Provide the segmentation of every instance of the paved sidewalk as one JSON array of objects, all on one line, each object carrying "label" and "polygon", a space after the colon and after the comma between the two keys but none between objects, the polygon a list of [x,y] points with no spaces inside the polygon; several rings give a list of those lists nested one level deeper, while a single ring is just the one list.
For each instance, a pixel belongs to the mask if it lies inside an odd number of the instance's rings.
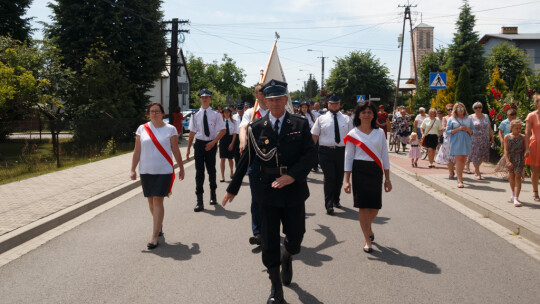
[{"label": "paved sidewalk", "polygon": [[[133,153],[127,153],[122,155],[51,173],[7,184],[0,185],[0,239],[0,243],[6,239],[8,233],[12,233],[39,220],[69,208],[79,203],[93,198],[115,188],[132,190],[140,181],[130,181],[129,172]],[[180,149],[185,162],[187,140],[183,139],[180,144]],[[123,194],[114,192],[117,196]]]},{"label": "paved sidewalk", "polygon": [[443,193],[485,216],[533,242],[540,245],[540,202],[535,202],[532,197],[532,188],[530,178],[525,179],[522,184],[522,189],[520,197],[523,207],[516,207],[508,201],[512,193],[508,182],[495,175],[494,166],[490,164],[482,164],[481,169],[483,180],[476,180],[475,174],[464,174],[464,180],[465,188],[458,188],[456,179],[450,181],[447,166],[435,163],[436,168],[428,169],[428,160],[418,160],[418,169],[411,166],[407,150],[406,154],[402,152],[398,154],[390,151],[390,160],[393,168],[413,176],[425,184]]}]

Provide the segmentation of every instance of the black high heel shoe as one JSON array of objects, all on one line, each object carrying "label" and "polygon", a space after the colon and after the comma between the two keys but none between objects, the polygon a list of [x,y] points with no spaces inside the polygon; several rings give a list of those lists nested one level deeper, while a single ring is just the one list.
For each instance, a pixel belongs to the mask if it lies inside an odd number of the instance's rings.
[{"label": "black high heel shoe", "polygon": [[363,250],[365,253],[372,253],[373,251],[373,249],[368,247],[364,247]]},{"label": "black high heel shoe", "polygon": [[147,246],[147,248],[150,250],[155,249],[157,246],[158,248],[159,242],[155,243],[157,244],[148,243]]}]

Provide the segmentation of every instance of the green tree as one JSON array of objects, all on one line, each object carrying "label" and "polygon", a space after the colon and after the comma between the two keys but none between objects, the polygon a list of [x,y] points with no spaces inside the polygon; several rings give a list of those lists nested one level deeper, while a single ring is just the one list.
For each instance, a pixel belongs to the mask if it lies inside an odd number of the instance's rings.
[{"label": "green tree", "polygon": [[335,67],[330,71],[330,75],[327,81],[328,92],[334,92],[341,95],[343,108],[350,109],[356,105],[356,95],[363,94],[381,98],[381,100],[388,100],[392,95],[394,86],[393,82],[389,77],[389,72],[388,68],[372,55],[370,51],[363,52],[361,51],[353,51],[347,56],[335,59]]},{"label": "green tree", "polygon": [[456,82],[455,98],[455,102],[461,102],[467,107],[468,111],[472,113],[472,105],[474,102],[471,84],[469,71],[466,65],[463,65],[460,70],[457,83]]},{"label": "green tree", "polygon": [[[159,77],[165,66],[166,43],[165,38],[164,24],[162,20],[163,14],[160,8],[162,0],[126,0],[104,1],[80,0],[59,0],[48,5],[53,9],[53,23],[48,29],[48,36],[56,38],[63,57],[63,63],[76,72],[78,78],[83,77],[83,69],[88,68],[87,57],[96,43],[102,44],[103,49],[114,63],[114,72],[120,74],[127,79],[128,86],[116,86],[114,95],[121,94],[130,100],[125,101],[133,105],[137,112],[143,112],[149,100],[145,94]],[[125,111],[132,111],[131,107]]]},{"label": "green tree", "polygon": [[245,77],[244,70],[238,67],[235,61],[226,54],[224,54],[221,63],[218,67],[217,76],[215,86],[218,91],[227,96],[239,96],[243,87],[242,83],[244,82]]},{"label": "green tree", "polygon": [[[226,105],[226,97],[231,97],[235,99],[239,97],[243,98],[248,96],[246,89],[242,84],[244,81],[245,75],[243,69],[239,68],[234,60],[225,54],[222,59],[221,64],[216,61],[208,64],[203,62],[202,58],[191,55],[187,58],[187,67],[190,74],[191,82],[190,103],[193,108],[200,104],[198,94],[204,88],[210,89],[213,93],[212,104],[213,107],[219,105],[223,106]],[[253,90],[251,89],[251,95],[253,95]]]},{"label": "green tree", "polygon": [[[440,72],[445,71],[444,67],[446,63],[447,59],[447,53],[445,49],[438,49],[433,52],[422,57],[419,63],[418,74],[418,81],[417,92],[415,96],[416,107],[427,107],[431,104],[431,100],[435,97],[437,93],[436,90],[430,89],[429,77],[430,73],[435,72]],[[447,80],[448,82],[448,75]]]},{"label": "green tree", "polygon": [[[483,56],[483,45],[478,43],[479,39],[478,32],[474,31],[475,21],[475,16],[471,13],[471,8],[467,0],[464,0],[459,17],[456,23],[456,31],[452,43],[448,49],[448,61],[446,69],[458,70],[464,65],[468,66],[470,78],[470,84],[472,92],[472,98],[475,100],[482,100],[484,95],[484,90],[485,86],[488,82],[487,75],[485,72],[485,59]],[[459,83],[459,75],[458,80]]]},{"label": "green tree", "polygon": [[49,106],[60,106],[58,99],[54,98],[55,89],[50,80],[45,77],[49,76],[46,72],[46,53],[44,53],[34,46],[29,46],[27,42],[22,42],[6,37],[0,36],[0,119],[3,123],[0,127],[0,139],[4,139],[7,134],[11,131],[9,122],[22,119],[36,115],[36,109]]},{"label": "green tree", "polygon": [[500,72],[500,76],[504,81],[506,83],[513,84],[520,73],[524,70],[527,74],[531,74],[530,68],[528,64],[528,60],[524,51],[514,46],[504,42],[493,47],[490,54],[486,57],[486,65],[487,71],[492,72],[497,66]]},{"label": "green tree", "polygon": [[33,18],[23,18],[25,15],[27,10],[32,2],[32,0],[4,0],[0,2],[0,36],[7,36],[20,41],[29,40],[31,31],[30,20]]},{"label": "green tree", "polygon": [[306,82],[306,85],[304,95],[307,99],[312,100],[320,93],[319,90],[320,92],[319,86],[315,78],[311,77],[311,74],[310,77]]}]

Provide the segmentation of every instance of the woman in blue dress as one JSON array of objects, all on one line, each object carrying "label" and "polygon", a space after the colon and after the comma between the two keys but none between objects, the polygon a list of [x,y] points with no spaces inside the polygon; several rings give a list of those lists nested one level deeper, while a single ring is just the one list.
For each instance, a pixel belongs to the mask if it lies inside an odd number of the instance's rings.
[{"label": "woman in blue dress", "polygon": [[457,102],[453,108],[452,116],[447,123],[446,132],[450,139],[450,155],[455,156],[456,166],[456,171],[458,184],[458,188],[464,188],[463,179],[463,170],[468,156],[471,152],[471,136],[473,133],[473,121],[468,117],[466,109],[463,103]]}]

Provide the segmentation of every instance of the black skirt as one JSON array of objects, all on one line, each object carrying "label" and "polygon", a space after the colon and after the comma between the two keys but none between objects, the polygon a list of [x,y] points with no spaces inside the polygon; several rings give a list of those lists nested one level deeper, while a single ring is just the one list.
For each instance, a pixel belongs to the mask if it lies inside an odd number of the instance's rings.
[{"label": "black skirt", "polygon": [[426,146],[427,148],[436,149],[439,141],[438,135],[434,134],[430,134],[426,136],[425,140]]},{"label": "black skirt", "polygon": [[229,146],[232,141],[233,135],[225,135],[220,139],[219,144],[219,157],[222,158],[229,159],[233,159],[234,157],[234,147],[230,152],[228,149]]},{"label": "black skirt", "polygon": [[352,172],[352,187],[354,202],[354,207],[364,209],[364,208],[375,209],[382,209],[382,191],[383,173],[381,169],[374,161],[354,160]]},{"label": "black skirt", "polygon": [[141,182],[143,190],[144,197],[167,197],[172,177],[172,173],[170,174],[140,174]]}]

